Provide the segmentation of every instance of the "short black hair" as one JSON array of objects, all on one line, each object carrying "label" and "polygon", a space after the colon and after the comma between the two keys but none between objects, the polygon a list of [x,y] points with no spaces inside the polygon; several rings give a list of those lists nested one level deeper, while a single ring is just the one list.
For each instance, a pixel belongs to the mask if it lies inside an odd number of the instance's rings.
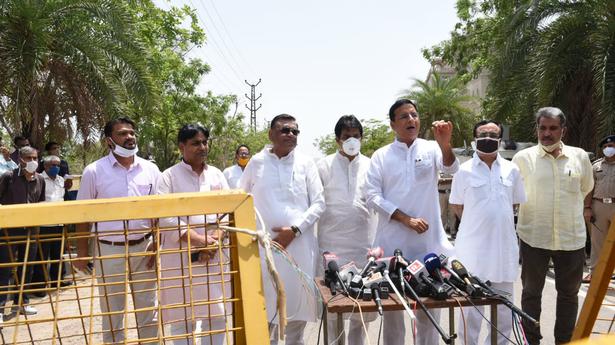
[{"label": "short black hair", "polygon": [[500,131],[499,138],[502,138],[503,134],[503,126],[498,122],[494,120],[488,119],[486,120],[482,120],[475,124],[473,130],[473,135],[475,139],[477,136],[477,131],[478,127],[492,123],[498,126],[498,127]]},{"label": "short black hair", "polygon": [[45,148],[44,146],[45,151],[49,151],[53,146],[62,146],[58,143],[53,141],[49,141],[51,142],[46,143]]},{"label": "short black hair", "polygon": [[124,123],[125,124],[129,124],[132,126],[133,130],[136,130],[136,125],[134,121],[127,117],[118,117],[107,122],[104,127],[104,131],[105,137],[111,137],[113,132],[113,129],[116,124]]},{"label": "short black hair", "polygon": [[395,115],[394,113],[397,109],[406,104],[410,104],[414,106],[415,109],[418,113],[418,108],[415,101],[409,100],[411,99],[401,98],[403,99],[399,99],[390,107],[389,112],[389,117],[391,121],[395,121]]},{"label": "short black hair", "polygon": [[235,152],[236,156],[238,154],[240,149],[243,147],[245,147],[250,153],[250,148],[246,145],[244,144],[239,145],[236,149]]},{"label": "short black hair", "polygon": [[15,138],[14,136],[13,142],[16,146],[19,141],[27,140],[29,141],[29,139],[27,137],[23,136],[16,136]]},{"label": "short black hair", "polygon": [[358,128],[360,132],[361,137],[363,137],[363,128],[361,122],[353,115],[342,115],[338,121],[335,126],[334,131],[336,139],[339,139],[343,130],[346,129]]},{"label": "short black hair", "polygon": [[273,129],[275,128],[277,122],[282,121],[296,121],[295,117],[291,116],[293,115],[285,114],[284,113],[276,116],[272,119],[270,124],[270,128]]},{"label": "short black hair", "polygon": [[194,138],[200,131],[208,140],[210,133],[208,129],[197,124],[186,124],[181,127],[178,132],[178,138],[177,136],[178,143],[186,143],[188,140]]}]

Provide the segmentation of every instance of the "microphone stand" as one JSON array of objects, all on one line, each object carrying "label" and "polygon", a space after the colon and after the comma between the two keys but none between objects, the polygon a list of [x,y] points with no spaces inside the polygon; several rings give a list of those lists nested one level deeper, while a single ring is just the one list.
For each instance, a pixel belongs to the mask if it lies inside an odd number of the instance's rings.
[{"label": "microphone stand", "polygon": [[439,324],[428,310],[424,304],[414,290],[406,280],[402,279],[405,287],[410,291],[412,298],[418,303],[420,308],[426,315],[441,336],[442,340],[447,344],[451,344],[452,340],[456,338],[456,334],[451,335],[453,336],[448,336],[445,332],[439,325]]}]

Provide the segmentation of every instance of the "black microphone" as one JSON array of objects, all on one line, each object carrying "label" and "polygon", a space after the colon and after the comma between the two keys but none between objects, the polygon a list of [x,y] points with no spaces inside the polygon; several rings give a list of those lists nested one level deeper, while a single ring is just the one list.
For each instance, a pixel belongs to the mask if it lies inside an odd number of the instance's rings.
[{"label": "black microphone", "polygon": [[380,294],[380,288],[379,284],[372,284],[371,287],[373,298],[377,306],[378,312],[381,317],[383,314],[383,309]]},{"label": "black microphone", "polygon": [[339,271],[339,267],[337,263],[338,258],[335,254],[325,251],[323,254],[323,261],[325,268],[325,282],[329,285],[332,295],[336,295],[336,283],[339,282],[344,293],[348,296],[348,292],[345,285],[343,280],[340,276]]},{"label": "black microphone", "polygon": [[468,285],[474,287],[474,285],[470,280],[470,276],[467,270],[463,264],[457,260],[452,260],[451,263],[451,267],[454,272]]}]

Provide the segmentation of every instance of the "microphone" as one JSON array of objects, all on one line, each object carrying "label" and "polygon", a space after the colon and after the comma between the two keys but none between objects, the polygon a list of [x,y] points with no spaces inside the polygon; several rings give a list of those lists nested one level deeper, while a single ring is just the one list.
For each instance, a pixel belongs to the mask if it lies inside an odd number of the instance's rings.
[{"label": "microphone", "polygon": [[377,306],[378,312],[381,317],[383,314],[383,309],[380,294],[380,286],[377,284],[372,284],[371,287],[373,298]]},{"label": "microphone", "polygon": [[339,282],[345,294],[348,295],[348,292],[345,285],[343,280],[340,275],[339,268],[337,261],[338,257],[334,254],[327,251],[323,253],[323,262],[325,265],[326,277],[328,276],[329,283],[329,287],[331,290],[332,296],[336,294],[335,282]]},{"label": "microphone", "polygon": [[439,257],[433,253],[428,253],[424,258],[425,266],[431,277],[438,282],[443,283],[445,282],[440,272],[441,264]]},{"label": "microphone", "polygon": [[376,260],[381,256],[383,251],[380,247],[375,247],[377,248],[368,249],[367,256],[368,260],[366,264],[359,273],[358,275],[354,275],[351,281],[350,286],[360,288],[362,287],[362,278],[365,277],[369,269],[374,265]]},{"label": "microphone", "polygon": [[457,260],[452,260],[451,264],[452,268],[459,276],[468,281],[471,279],[476,281],[481,288],[485,290],[488,294],[486,297],[496,298],[501,301],[507,307],[512,311],[537,326],[539,325],[539,322],[523,311],[516,306],[505,297],[497,293],[487,284],[478,278],[474,276],[470,276],[467,270],[463,264]]}]

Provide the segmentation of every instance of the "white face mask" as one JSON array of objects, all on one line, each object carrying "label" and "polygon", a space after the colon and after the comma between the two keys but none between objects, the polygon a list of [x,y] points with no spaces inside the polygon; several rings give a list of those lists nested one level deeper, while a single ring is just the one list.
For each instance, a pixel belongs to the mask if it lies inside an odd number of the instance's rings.
[{"label": "white face mask", "polygon": [[559,141],[553,144],[549,145],[547,145],[539,144],[542,149],[547,152],[550,153],[557,149],[561,147],[561,141]]},{"label": "white face mask", "polygon": [[26,165],[24,169],[29,173],[31,174],[35,173],[38,167],[38,162],[35,160],[31,161],[26,162]]},{"label": "white face mask", "polygon": [[136,145],[134,149],[127,149],[117,144],[111,140],[111,142],[115,144],[115,146],[113,150],[114,153],[121,157],[129,158],[133,156],[138,152],[138,148]]},{"label": "white face mask", "polygon": [[361,146],[361,142],[358,138],[351,137],[344,141],[342,145],[342,149],[345,154],[352,157],[358,155],[360,151]]},{"label": "white face mask", "polygon": [[607,157],[609,157],[609,158],[615,155],[615,147],[605,147],[603,150],[603,154]]}]

